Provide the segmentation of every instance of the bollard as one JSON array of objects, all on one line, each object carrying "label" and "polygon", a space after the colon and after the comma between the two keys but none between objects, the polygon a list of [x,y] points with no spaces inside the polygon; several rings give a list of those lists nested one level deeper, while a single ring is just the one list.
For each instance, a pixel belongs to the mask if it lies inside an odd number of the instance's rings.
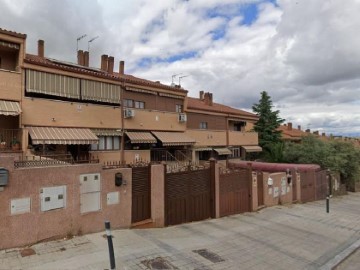
[{"label": "bollard", "polygon": [[114,251],[112,239],[110,227],[110,223],[109,221],[105,221],[105,226],[107,238],[109,251],[110,264],[110,268],[111,270],[115,269],[115,262]]},{"label": "bollard", "polygon": [[329,202],[329,194],[326,198],[326,212],[329,213],[329,205],[330,207]]}]

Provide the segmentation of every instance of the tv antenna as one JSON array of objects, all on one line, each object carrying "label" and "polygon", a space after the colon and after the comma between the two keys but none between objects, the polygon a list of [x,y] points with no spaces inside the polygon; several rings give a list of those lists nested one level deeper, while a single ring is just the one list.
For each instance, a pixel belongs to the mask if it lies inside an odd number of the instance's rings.
[{"label": "tv antenna", "polygon": [[170,77],[172,77],[172,81],[171,85],[174,86],[175,85],[174,81],[175,77],[182,74],[183,73],[177,73],[179,74],[174,74]]},{"label": "tv antenna", "polygon": [[98,38],[100,37],[98,36],[91,38],[88,42],[88,50],[90,53],[90,43],[97,39]]},{"label": "tv antenna", "polygon": [[191,75],[185,75],[183,76],[179,76],[179,86],[181,86],[181,79],[187,77]]},{"label": "tv antenna", "polygon": [[87,36],[87,34],[85,34],[77,38],[77,50],[78,52],[78,47],[79,41]]}]

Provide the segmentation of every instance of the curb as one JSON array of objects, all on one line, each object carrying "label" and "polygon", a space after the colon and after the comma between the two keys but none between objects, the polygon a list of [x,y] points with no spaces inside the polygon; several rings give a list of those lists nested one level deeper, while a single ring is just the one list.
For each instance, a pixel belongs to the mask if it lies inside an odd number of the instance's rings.
[{"label": "curb", "polygon": [[330,260],[325,264],[318,269],[322,270],[332,270],[353,253],[359,248],[360,248],[360,239],[354,243],[337,255],[332,259]]}]

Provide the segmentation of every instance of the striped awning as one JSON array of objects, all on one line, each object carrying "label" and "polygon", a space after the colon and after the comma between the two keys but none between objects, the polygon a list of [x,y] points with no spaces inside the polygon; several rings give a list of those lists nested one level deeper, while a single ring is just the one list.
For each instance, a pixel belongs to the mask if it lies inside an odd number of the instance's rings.
[{"label": "striped awning", "polygon": [[0,46],[4,47],[8,47],[9,48],[18,50],[20,49],[20,45],[18,44],[13,43],[4,41],[0,41]]},{"label": "striped awning", "polygon": [[91,129],[92,132],[97,136],[122,136],[122,132],[121,130],[113,129]]},{"label": "striped awning", "polygon": [[132,144],[137,143],[156,143],[157,140],[156,139],[150,132],[125,132],[125,133],[129,138]]},{"label": "striped awning", "polygon": [[69,128],[47,127],[28,127],[29,133],[32,139],[32,144],[61,144],[65,145],[72,144],[97,144],[99,140],[94,133],[92,133],[90,129],[82,128]]},{"label": "striped awning", "polygon": [[13,116],[19,115],[21,112],[20,106],[19,102],[15,102],[11,101],[0,100],[0,115]]},{"label": "striped awning", "polygon": [[262,150],[263,149],[259,146],[241,146],[241,148],[242,148],[247,152],[261,152]]},{"label": "striped awning", "polygon": [[191,145],[195,144],[196,141],[192,138],[189,137],[183,133],[179,132],[152,132],[154,136],[161,141],[164,147],[165,146],[176,146],[187,145]]},{"label": "striped awning", "polygon": [[213,150],[217,152],[219,156],[220,155],[231,155],[232,153],[232,151],[230,149],[226,148],[214,148]]},{"label": "striped awning", "polygon": [[201,151],[211,151],[214,149],[210,147],[200,147],[202,148],[196,148],[193,150],[198,151],[200,152]]}]

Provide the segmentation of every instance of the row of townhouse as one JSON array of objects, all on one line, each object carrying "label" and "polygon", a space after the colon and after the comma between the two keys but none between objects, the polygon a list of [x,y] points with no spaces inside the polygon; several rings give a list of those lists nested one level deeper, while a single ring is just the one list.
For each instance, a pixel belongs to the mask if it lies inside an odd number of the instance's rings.
[{"label": "row of townhouse", "polygon": [[339,140],[352,143],[355,147],[360,147],[360,138],[341,136],[335,136],[331,134],[329,135],[323,132],[322,131],[321,135],[319,131],[313,131],[312,133],[310,129],[306,129],[304,132],[299,124],[297,127],[298,128],[294,128],[292,123],[288,121],[288,123],[282,125],[278,127],[278,130],[281,131],[281,136],[282,140],[286,142],[301,143],[302,139],[307,136],[311,135],[323,141]]},{"label": "row of townhouse", "polygon": [[43,40],[38,40],[38,55],[26,54],[26,35],[6,30],[0,29],[0,153],[10,154],[23,159],[35,159],[42,156],[71,159],[73,161],[87,161],[96,160],[103,164],[116,161],[123,163],[132,163],[140,161],[170,161],[203,162],[212,157],[221,160],[232,158],[245,158],[247,152],[262,151],[258,144],[258,134],[251,131],[254,123],[258,120],[256,115],[213,102],[212,94],[201,91],[198,98],[187,97],[188,91],[178,86],[170,86],[125,74],[125,62],[120,60],[118,73],[114,71],[114,56],[101,55],[101,68],[94,68],[89,66],[89,51],[77,51],[77,64],[45,57],[45,45]]}]

